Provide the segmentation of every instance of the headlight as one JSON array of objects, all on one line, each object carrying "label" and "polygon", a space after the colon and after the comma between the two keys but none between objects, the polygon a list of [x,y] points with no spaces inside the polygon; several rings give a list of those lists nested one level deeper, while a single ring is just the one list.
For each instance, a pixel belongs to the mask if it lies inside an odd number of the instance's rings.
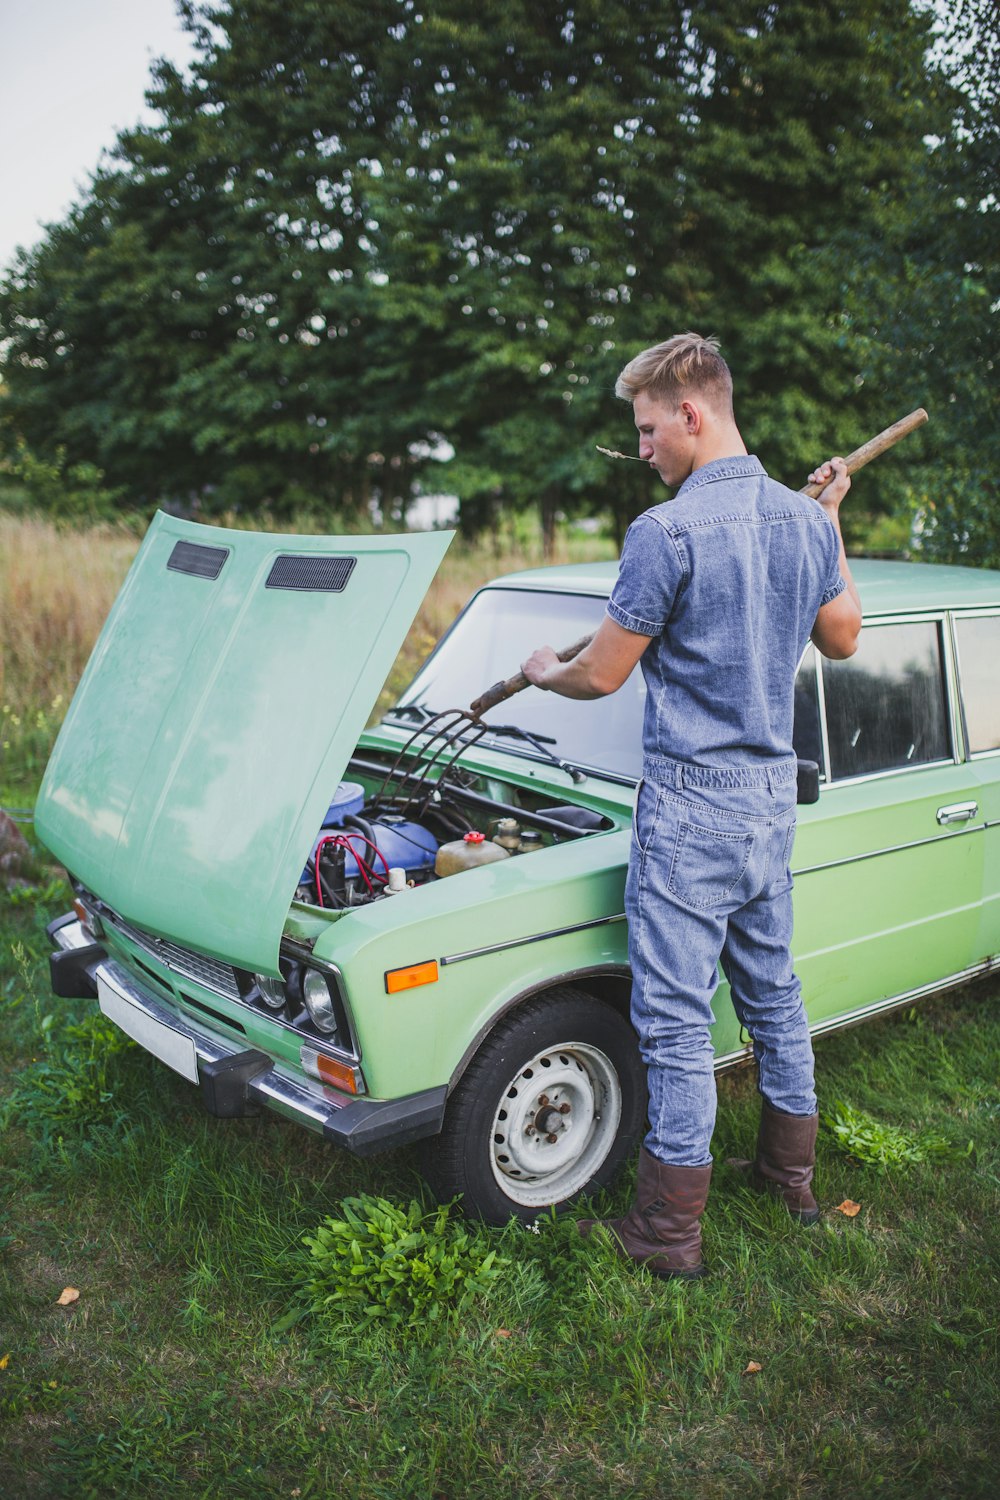
[{"label": "headlight", "polygon": [[327,1034],[337,1030],[337,1018],[332,996],[325,976],[317,970],[307,970],[303,980],[303,998],[311,1019],[318,1030]]},{"label": "headlight", "polygon": [[286,1002],[286,993],[283,981],[269,976],[255,974],[254,979],[261,1001],[268,1007],[274,1010],[282,1009]]}]

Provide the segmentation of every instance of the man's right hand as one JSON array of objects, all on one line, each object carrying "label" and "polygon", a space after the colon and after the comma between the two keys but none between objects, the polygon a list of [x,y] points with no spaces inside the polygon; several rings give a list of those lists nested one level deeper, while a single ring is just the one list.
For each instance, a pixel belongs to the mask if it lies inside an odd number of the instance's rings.
[{"label": "man's right hand", "polygon": [[825,487],[816,498],[819,504],[836,513],[851,486],[851,478],[848,472],[845,459],[841,457],[833,457],[811,473],[808,478],[809,484],[820,484]]}]

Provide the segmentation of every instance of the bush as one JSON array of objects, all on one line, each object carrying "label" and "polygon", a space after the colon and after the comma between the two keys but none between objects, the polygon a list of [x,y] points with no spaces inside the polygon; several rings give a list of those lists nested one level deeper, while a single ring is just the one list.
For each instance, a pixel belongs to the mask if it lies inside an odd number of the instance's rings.
[{"label": "bush", "polygon": [[450,1216],[452,1205],[444,1205],[426,1214],[414,1199],[407,1209],[376,1197],[364,1195],[343,1200],[341,1218],[327,1217],[312,1236],[305,1236],[311,1259],[307,1288],[314,1313],[336,1309],[349,1316],[361,1315],[361,1327],[378,1318],[388,1325],[412,1329],[439,1328],[455,1323],[470,1303],[488,1288],[506,1264],[487,1243],[483,1231]]},{"label": "bush", "polygon": [[[899,1127],[883,1124],[865,1113],[843,1102],[836,1102],[823,1118],[823,1124],[832,1134],[843,1151],[861,1163],[889,1167],[898,1167],[922,1162],[931,1158],[940,1159],[957,1156],[963,1153],[942,1137],[926,1132],[911,1134]],[[974,1144],[970,1141],[964,1154],[971,1153]]]},{"label": "bush", "polygon": [[115,519],[125,490],[120,487],[111,489],[105,485],[103,471],[90,462],[68,463],[65,447],[59,447],[53,460],[42,459],[32,452],[22,438],[18,438],[15,457],[9,466],[9,472],[18,483],[18,489],[8,492],[8,504],[17,495],[21,496],[25,507],[41,510],[56,520],[90,524]]}]

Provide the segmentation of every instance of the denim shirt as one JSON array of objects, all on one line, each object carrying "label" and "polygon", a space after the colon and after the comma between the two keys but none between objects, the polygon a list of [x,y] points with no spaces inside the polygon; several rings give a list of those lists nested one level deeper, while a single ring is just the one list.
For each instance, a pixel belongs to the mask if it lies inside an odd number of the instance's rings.
[{"label": "denim shirt", "polygon": [[[794,678],[819,608],[843,592],[836,530],[820,505],[769,478],[756,456],[733,456],[697,468],[671,500],[649,509],[632,523],[624,540],[619,574],[608,605],[609,616],[627,630],[654,637],[640,660],[647,688],[643,736],[645,762],[663,759],[713,767],[761,767],[793,759]],[[647,764],[643,771],[656,777],[654,765]]]}]

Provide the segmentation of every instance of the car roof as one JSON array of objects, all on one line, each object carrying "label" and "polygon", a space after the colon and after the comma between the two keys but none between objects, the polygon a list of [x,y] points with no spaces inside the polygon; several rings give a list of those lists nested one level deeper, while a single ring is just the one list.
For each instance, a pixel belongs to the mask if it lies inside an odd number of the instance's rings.
[{"label": "car roof", "polygon": [[[1000,571],[883,559],[851,558],[850,566],[867,614],[938,610],[944,608],[968,608],[1000,605]],[[605,596],[609,594],[617,575],[617,562],[609,561],[531,569],[506,575],[493,581],[489,587],[539,590]]]}]

